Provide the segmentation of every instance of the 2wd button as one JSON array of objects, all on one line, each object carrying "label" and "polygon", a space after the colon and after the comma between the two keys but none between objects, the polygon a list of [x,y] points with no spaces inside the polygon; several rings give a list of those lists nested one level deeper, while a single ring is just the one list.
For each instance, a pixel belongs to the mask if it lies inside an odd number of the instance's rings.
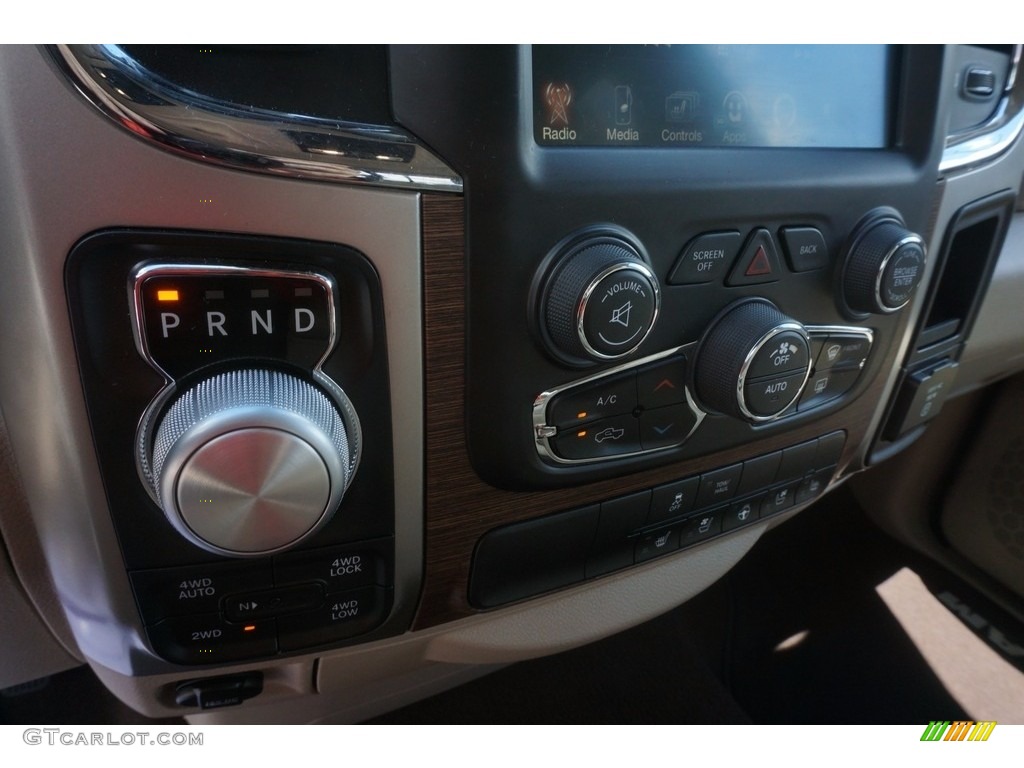
[{"label": "2wd button", "polygon": [[239,624],[228,623],[219,614],[205,614],[196,616],[178,617],[164,620],[147,628],[147,632],[154,648],[161,656],[169,661],[182,664],[210,664],[273,655],[277,652],[276,624],[274,619],[266,619]]}]

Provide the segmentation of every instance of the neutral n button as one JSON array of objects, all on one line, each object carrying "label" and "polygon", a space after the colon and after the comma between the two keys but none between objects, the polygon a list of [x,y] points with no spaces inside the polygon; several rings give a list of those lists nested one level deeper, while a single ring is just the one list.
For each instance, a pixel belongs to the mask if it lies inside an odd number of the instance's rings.
[{"label": "neutral n button", "polygon": [[251,310],[252,328],[252,335],[258,335],[258,326],[262,326],[266,333],[273,334],[272,323],[272,311],[268,309],[263,317],[258,310]]}]

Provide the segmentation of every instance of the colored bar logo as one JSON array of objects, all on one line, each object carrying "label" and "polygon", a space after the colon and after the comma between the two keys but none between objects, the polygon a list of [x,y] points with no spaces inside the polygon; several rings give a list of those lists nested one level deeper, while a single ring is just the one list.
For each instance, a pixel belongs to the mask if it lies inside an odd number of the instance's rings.
[{"label": "colored bar logo", "polygon": [[920,740],[925,741],[987,741],[998,722],[994,721],[953,721],[931,721],[926,728]]}]

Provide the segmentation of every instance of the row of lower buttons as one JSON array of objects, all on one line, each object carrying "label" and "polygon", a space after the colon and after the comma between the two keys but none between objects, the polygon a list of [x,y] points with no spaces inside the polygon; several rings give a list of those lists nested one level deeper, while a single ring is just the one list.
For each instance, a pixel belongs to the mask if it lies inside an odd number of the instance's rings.
[{"label": "row of lower buttons", "polygon": [[[383,587],[366,587],[333,594],[320,592],[312,610],[290,613],[285,608],[283,615],[232,622],[224,615],[218,613],[173,617],[148,626],[147,633],[155,649],[167,660],[181,664],[206,664],[241,660],[271,655],[338,641],[365,633],[381,623],[390,607],[391,590]],[[311,592],[323,588],[319,585],[309,585]],[[255,602],[255,595],[246,599]]]},{"label": "row of lower buttons", "polygon": [[839,431],[786,449],[627,496],[490,531],[481,540],[475,553],[470,584],[470,602],[486,609],[618,570],[647,558],[649,550],[668,551],[700,541],[754,519],[790,507],[800,495],[808,499],[820,492],[831,476],[845,442],[845,432]]},{"label": "row of lower buttons", "polygon": [[[282,638],[280,650],[293,650],[308,645],[316,645],[368,631],[367,623],[375,625],[386,615],[392,579],[390,563],[391,539],[382,539],[360,544],[289,553],[254,562],[209,564],[131,572],[130,577],[140,612],[156,650],[167,659],[183,663],[206,663],[255,657],[278,652],[276,624],[281,624]],[[344,622],[329,616],[340,594],[358,598],[358,610]]]},{"label": "row of lower buttons", "polygon": [[[704,233],[691,240],[684,248],[667,280],[669,285],[699,284],[719,280],[732,264],[725,284],[735,286],[771,282],[780,279],[781,268],[774,239],[768,229],[759,228],[752,231],[744,243],[740,231],[731,231]],[[789,265],[794,273],[818,269],[827,266],[829,261],[826,243],[820,231],[811,227],[785,227],[779,231]]]},{"label": "row of lower buttons", "polygon": [[816,472],[812,475],[803,479],[733,503],[702,512],[671,525],[645,532],[635,543],[634,561],[639,563],[667,553],[699,543],[718,534],[727,532],[783,511],[814,498],[825,490],[836,468],[830,467]]}]

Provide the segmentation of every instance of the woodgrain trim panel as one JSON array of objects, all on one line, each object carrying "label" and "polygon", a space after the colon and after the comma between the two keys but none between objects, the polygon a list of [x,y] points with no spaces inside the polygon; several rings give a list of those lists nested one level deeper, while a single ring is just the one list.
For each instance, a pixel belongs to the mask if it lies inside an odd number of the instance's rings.
[{"label": "woodgrain trim panel", "polygon": [[[677,479],[797,443],[837,429],[846,429],[849,435],[839,468],[846,468],[866,433],[885,386],[885,376],[880,374],[860,396],[843,409],[816,422],[736,448],[625,477],[574,488],[531,492],[517,492],[498,489],[483,482],[471,467],[465,435],[465,240],[463,199],[423,195],[425,343],[425,464],[425,566],[423,594],[413,628],[422,629],[478,612],[466,601],[472,552],[479,538],[493,527],[591,503]],[[900,345],[892,343],[881,371],[890,370]]]}]

